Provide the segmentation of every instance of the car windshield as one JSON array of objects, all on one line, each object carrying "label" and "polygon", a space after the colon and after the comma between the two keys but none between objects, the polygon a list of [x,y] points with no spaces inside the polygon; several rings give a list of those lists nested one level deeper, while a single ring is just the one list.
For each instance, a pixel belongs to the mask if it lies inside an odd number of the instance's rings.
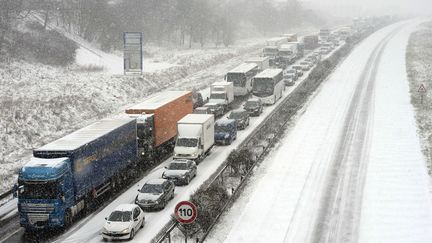
[{"label": "car windshield", "polygon": [[229,132],[230,130],[229,126],[221,125],[216,124],[215,127],[215,131],[216,133],[221,132]]},{"label": "car windshield", "polygon": [[240,112],[232,112],[229,116],[230,119],[242,119],[244,116],[244,114]]},{"label": "car windshield", "polygon": [[52,181],[46,181],[42,182],[38,181],[19,181],[19,192],[20,198],[27,199],[57,199],[61,197],[60,188],[60,180],[56,180]]},{"label": "car windshield", "polygon": [[168,167],[169,170],[187,170],[188,168],[186,163],[178,163],[175,162],[171,163]]},{"label": "car windshield", "polygon": [[228,73],[227,76],[227,82],[233,82],[233,85],[237,87],[244,87],[246,83],[246,77],[244,73]]},{"label": "car windshield", "polygon": [[108,221],[115,222],[129,222],[131,219],[131,212],[129,211],[113,211],[109,217]]},{"label": "car windshield", "polygon": [[210,99],[225,99],[226,95],[225,93],[213,93],[210,95]]},{"label": "car windshield", "polygon": [[255,101],[247,101],[245,105],[245,107],[258,107],[259,106],[259,102]]},{"label": "car windshield", "polygon": [[258,79],[254,79],[253,88],[253,94],[259,97],[265,97],[273,94],[274,87],[273,82],[273,80],[269,78],[256,78]]},{"label": "car windshield", "polygon": [[178,138],[176,144],[176,146],[185,147],[196,147],[198,142],[199,141],[195,138]]},{"label": "car windshield", "polygon": [[163,192],[163,189],[161,184],[146,184],[141,188],[140,192],[143,193],[160,194]]},{"label": "car windshield", "polygon": [[265,56],[266,55],[276,55],[278,53],[278,49],[276,48],[264,48],[263,52]]},{"label": "car windshield", "polygon": [[293,52],[291,51],[281,51],[278,53],[282,56],[289,56],[293,54]]}]

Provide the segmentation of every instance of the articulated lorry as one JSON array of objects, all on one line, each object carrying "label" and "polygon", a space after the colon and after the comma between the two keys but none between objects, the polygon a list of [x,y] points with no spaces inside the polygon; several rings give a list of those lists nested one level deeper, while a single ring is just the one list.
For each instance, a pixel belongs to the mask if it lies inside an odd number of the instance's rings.
[{"label": "articulated lorry", "polygon": [[18,206],[20,225],[30,230],[64,227],[70,225],[74,217],[87,209],[92,207],[97,199],[111,189],[116,188],[124,181],[126,175],[133,172],[138,160],[136,142],[136,119],[123,118],[121,119],[104,119],[46,145],[34,150],[32,159],[19,171],[18,184],[14,186],[14,195],[18,197]]},{"label": "articulated lorry", "polygon": [[208,114],[190,114],[181,119],[177,124],[177,128],[178,134],[176,144],[174,150],[174,159],[188,159],[195,160],[198,164],[206,156],[214,145],[214,128],[215,124],[214,115]]},{"label": "articulated lorry", "polygon": [[137,137],[138,153],[142,160],[147,161],[157,160],[169,152],[170,154],[174,148],[175,138],[177,134],[177,122],[188,114],[193,112],[192,92],[188,91],[166,91],[149,98],[138,104],[126,109],[126,114],[137,119]]}]

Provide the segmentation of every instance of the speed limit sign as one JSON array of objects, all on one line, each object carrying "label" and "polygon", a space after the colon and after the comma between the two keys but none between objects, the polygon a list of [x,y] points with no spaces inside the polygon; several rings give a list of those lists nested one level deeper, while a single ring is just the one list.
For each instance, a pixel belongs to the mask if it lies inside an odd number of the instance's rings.
[{"label": "speed limit sign", "polygon": [[182,201],[178,203],[175,208],[175,216],[178,222],[185,224],[189,224],[195,221],[195,220],[197,216],[197,210],[196,206],[192,203],[188,201]]}]

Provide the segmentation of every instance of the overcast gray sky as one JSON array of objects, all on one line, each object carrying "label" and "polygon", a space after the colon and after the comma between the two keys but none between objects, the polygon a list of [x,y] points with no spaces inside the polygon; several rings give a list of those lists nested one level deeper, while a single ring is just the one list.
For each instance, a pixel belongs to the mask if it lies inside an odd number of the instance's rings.
[{"label": "overcast gray sky", "polygon": [[[335,10],[338,14],[342,15],[347,14],[346,9],[351,9],[355,13],[364,14],[367,12],[379,14],[391,14],[396,13],[411,14],[432,15],[432,0],[298,0],[308,6],[318,6],[331,9],[336,6]],[[354,14],[350,12],[349,12],[349,14]]]}]

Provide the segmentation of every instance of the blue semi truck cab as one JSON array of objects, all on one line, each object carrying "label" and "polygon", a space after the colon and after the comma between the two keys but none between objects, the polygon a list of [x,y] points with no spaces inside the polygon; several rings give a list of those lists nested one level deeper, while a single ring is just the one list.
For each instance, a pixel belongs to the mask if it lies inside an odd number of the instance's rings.
[{"label": "blue semi truck cab", "polygon": [[67,221],[72,219],[72,215],[65,215],[68,209],[74,207],[73,176],[69,158],[62,157],[53,159],[38,158],[34,158],[21,169],[19,176],[17,188],[17,193],[19,196],[18,208],[20,215],[20,225],[27,228],[44,228],[47,226],[64,226],[68,223]]},{"label": "blue semi truck cab", "polygon": [[19,171],[18,182],[13,193],[18,197],[18,208],[20,220],[20,225],[28,229],[61,228],[70,224],[75,216],[87,208],[91,207],[96,200],[106,192],[118,186],[137,162],[136,120],[128,118],[104,119],[57,140],[33,151],[33,158]]},{"label": "blue semi truck cab", "polygon": [[216,120],[215,127],[215,143],[224,145],[228,145],[232,143],[237,137],[237,125],[236,120],[232,119],[225,118],[217,121]]}]

